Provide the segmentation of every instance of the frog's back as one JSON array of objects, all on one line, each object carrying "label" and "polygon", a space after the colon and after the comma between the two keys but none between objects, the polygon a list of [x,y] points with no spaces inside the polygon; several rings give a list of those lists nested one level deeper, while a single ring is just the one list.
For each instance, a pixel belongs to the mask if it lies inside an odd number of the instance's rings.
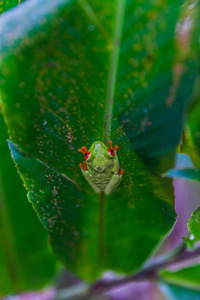
[{"label": "frog's back", "polygon": [[111,179],[113,174],[113,169],[115,162],[116,158],[109,154],[108,152],[108,148],[103,142],[97,141],[92,144],[92,145],[89,150],[90,154],[90,156],[87,161],[87,166],[90,177],[93,182],[100,191],[104,191]]},{"label": "frog's back", "polygon": [[108,185],[110,181],[112,176],[112,171],[111,173],[110,169],[106,170],[104,169],[103,171],[99,170],[98,170],[91,175],[92,179],[95,183],[98,188],[102,191],[104,191],[107,186]]}]

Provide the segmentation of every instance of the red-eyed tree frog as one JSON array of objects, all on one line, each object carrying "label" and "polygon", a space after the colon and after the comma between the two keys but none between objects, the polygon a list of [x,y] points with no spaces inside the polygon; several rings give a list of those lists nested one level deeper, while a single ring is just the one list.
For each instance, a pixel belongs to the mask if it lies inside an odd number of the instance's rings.
[{"label": "red-eyed tree frog", "polygon": [[120,182],[125,171],[119,166],[119,161],[117,155],[117,151],[118,147],[116,146],[113,147],[113,143],[109,140],[110,149],[104,143],[100,141],[95,141],[89,149],[89,150],[84,146],[77,151],[83,153],[85,160],[83,163],[79,164],[83,175],[88,182],[97,194],[103,192],[108,195],[116,189]]}]

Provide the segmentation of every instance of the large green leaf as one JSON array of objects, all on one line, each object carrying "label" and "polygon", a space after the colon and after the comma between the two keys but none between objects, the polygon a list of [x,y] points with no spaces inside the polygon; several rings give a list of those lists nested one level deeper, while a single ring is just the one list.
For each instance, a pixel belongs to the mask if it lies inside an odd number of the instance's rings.
[{"label": "large green leaf", "polygon": [[25,289],[37,289],[43,287],[51,278],[55,271],[55,261],[50,254],[46,244],[47,236],[30,204],[27,200],[26,193],[10,155],[6,140],[7,136],[6,127],[0,114],[0,126],[1,130],[0,137],[0,220],[0,295],[5,295],[12,292],[18,292]]},{"label": "large green leaf", "polygon": [[[140,266],[171,229],[176,219],[173,204],[173,192],[170,180],[156,177],[161,172],[173,166],[175,149],[177,145],[182,127],[181,118],[184,105],[192,90],[197,70],[196,65],[196,57],[187,53],[178,58],[179,49],[175,46],[174,33],[180,9],[181,1],[101,1],[70,1],[62,0],[42,1],[37,0],[18,7],[18,15],[11,14],[3,16],[0,23],[5,30],[1,34],[2,39],[0,49],[2,58],[1,73],[2,110],[8,126],[11,140],[10,146],[22,178],[29,191],[29,197],[42,222],[49,232],[51,244],[56,255],[72,270],[82,277],[92,280],[105,269],[112,269],[123,272],[131,272]],[[107,197],[99,196],[92,191],[82,176],[78,164],[83,160],[78,150],[82,146],[90,147],[95,140],[100,140],[107,144],[109,139],[119,146],[118,156],[125,173],[123,180],[118,189]]]},{"label": "large green leaf", "polygon": [[[135,167],[139,172],[134,178],[134,183],[141,187],[133,191],[128,180],[124,179],[123,185],[118,189],[111,196],[107,197],[104,210],[99,209],[99,205],[103,205],[103,198],[98,201],[97,195],[89,189],[86,183],[80,186],[68,180],[52,168],[21,151],[12,144],[10,144],[13,155],[26,186],[30,192],[29,197],[40,217],[45,227],[49,230],[51,243],[55,252],[60,259],[65,262],[68,267],[84,278],[92,278],[103,270],[111,268],[118,271],[125,271],[129,272],[140,265],[167,231],[173,225],[174,217],[174,213],[173,209],[170,205],[170,197],[159,190],[159,186],[148,178],[145,168],[141,168],[140,162],[135,161]],[[130,155],[128,159],[135,160],[134,156]],[[145,185],[140,182],[145,178]],[[84,180],[80,177],[79,184]],[[147,217],[150,211],[152,216]],[[145,191],[140,190],[145,186]],[[132,197],[129,196],[132,192]],[[156,190],[157,194],[153,191]]]}]

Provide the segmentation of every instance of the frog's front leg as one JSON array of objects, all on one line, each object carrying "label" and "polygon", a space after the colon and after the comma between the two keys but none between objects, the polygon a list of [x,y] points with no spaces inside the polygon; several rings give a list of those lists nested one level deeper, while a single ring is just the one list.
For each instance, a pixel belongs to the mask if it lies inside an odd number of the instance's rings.
[{"label": "frog's front leg", "polygon": [[87,165],[85,160],[82,165],[82,163],[80,164],[79,165],[81,169],[83,175],[92,188],[94,189],[96,193],[101,193],[101,191],[94,183],[92,179],[92,177],[89,173],[87,169]]},{"label": "frog's front leg", "polygon": [[117,187],[121,181],[122,177],[124,173],[124,170],[123,169],[119,169],[118,173],[117,174],[113,174],[109,183],[104,191],[105,194],[108,195],[114,191]]}]

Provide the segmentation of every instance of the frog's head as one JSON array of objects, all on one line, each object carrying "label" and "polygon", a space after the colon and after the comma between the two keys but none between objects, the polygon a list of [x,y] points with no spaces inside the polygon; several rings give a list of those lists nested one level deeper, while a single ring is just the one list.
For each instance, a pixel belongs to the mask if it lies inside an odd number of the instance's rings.
[{"label": "frog's head", "polygon": [[118,148],[117,146],[113,147],[113,145],[111,141],[109,141],[110,147],[109,149],[104,143],[100,141],[95,141],[91,146],[88,152],[86,147],[82,147],[79,151],[83,153],[87,163],[87,166],[94,169],[99,171],[111,168],[113,167],[114,159],[116,155],[116,151]]}]

